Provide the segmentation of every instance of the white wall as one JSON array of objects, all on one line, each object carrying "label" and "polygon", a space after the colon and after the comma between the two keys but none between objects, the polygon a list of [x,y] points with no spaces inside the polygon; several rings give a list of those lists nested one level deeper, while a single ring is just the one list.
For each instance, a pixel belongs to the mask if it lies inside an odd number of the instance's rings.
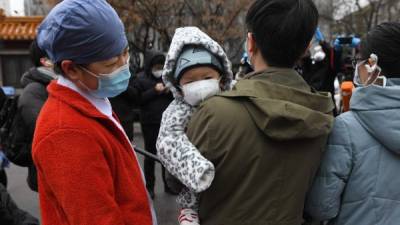
[{"label": "white wall", "polygon": [[9,0],[0,0],[0,8],[4,9],[6,14],[6,15],[10,15],[11,13],[10,3]]}]

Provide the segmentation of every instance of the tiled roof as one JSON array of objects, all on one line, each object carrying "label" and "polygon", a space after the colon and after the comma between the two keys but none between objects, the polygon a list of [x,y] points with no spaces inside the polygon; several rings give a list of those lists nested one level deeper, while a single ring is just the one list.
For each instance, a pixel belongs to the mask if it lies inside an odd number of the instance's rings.
[{"label": "tiled roof", "polygon": [[35,37],[37,28],[40,24],[44,17],[10,17],[0,16],[0,40],[33,40]]}]

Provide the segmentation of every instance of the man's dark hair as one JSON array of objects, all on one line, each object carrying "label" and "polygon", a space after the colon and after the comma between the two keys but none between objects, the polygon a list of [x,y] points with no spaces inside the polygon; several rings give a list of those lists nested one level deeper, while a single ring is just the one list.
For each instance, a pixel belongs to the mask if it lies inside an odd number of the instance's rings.
[{"label": "man's dark hair", "polygon": [[318,22],[319,13],[316,7],[312,0],[256,0],[250,8],[246,17],[246,22],[249,32],[251,32],[258,48],[259,48],[264,59],[269,66],[292,68],[305,52],[311,40],[315,33]]},{"label": "man's dark hair", "polygon": [[376,54],[378,57],[378,64],[382,69],[382,75],[384,75],[388,78],[400,78],[400,23],[396,22],[387,22],[379,25],[370,31],[364,38],[361,45],[361,55],[363,59],[368,59],[372,53]]},{"label": "man's dark hair", "polygon": [[39,67],[43,65],[41,63],[40,60],[41,58],[48,57],[45,51],[41,50],[38,45],[36,39],[31,43],[30,47],[29,52],[30,50],[30,56],[31,60],[35,67]]}]

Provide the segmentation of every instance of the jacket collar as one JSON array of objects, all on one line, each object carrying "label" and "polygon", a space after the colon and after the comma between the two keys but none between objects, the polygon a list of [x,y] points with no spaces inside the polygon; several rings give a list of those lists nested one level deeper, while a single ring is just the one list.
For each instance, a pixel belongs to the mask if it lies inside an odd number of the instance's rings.
[{"label": "jacket collar", "polygon": [[112,117],[112,108],[111,104],[108,99],[109,98],[99,98],[95,97],[88,92],[79,88],[72,82],[70,80],[63,77],[60,77],[57,82],[58,84],[69,88],[73,90],[78,93],[85,98],[102,113],[108,117]]},{"label": "jacket collar", "polygon": [[61,101],[87,116],[96,118],[109,119],[107,115],[103,113],[93,104],[85,97],[80,93],[65,85],[59,84],[58,81],[52,81],[48,86],[47,91],[48,89],[49,96],[53,97]]},{"label": "jacket collar", "polygon": [[334,109],[334,105],[330,93],[321,93],[313,91],[312,89],[296,71],[292,69],[277,68],[271,67],[266,70],[249,74],[244,79],[239,81],[234,87],[232,91],[224,92],[218,95],[225,97],[236,98],[247,98],[252,99],[256,98],[261,99],[272,99],[282,101],[294,102],[301,105],[306,106],[311,109],[326,113],[330,113]]},{"label": "jacket collar", "polygon": [[304,91],[309,91],[311,90],[310,86],[306,83],[299,73],[295,70],[290,68],[269,67],[268,69],[262,71],[250,73],[251,74],[246,75],[245,79],[254,80],[263,80],[289,87],[297,89],[300,89]]}]

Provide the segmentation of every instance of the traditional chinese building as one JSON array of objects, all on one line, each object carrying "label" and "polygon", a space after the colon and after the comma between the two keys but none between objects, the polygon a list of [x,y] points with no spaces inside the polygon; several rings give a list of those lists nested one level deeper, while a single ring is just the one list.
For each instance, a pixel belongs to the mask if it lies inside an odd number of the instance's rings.
[{"label": "traditional chinese building", "polygon": [[29,47],[36,35],[37,28],[43,19],[43,16],[33,16],[23,17],[5,16],[4,11],[0,9],[0,86],[12,86],[16,88],[20,88],[20,79],[23,73],[32,66],[29,55]]}]

